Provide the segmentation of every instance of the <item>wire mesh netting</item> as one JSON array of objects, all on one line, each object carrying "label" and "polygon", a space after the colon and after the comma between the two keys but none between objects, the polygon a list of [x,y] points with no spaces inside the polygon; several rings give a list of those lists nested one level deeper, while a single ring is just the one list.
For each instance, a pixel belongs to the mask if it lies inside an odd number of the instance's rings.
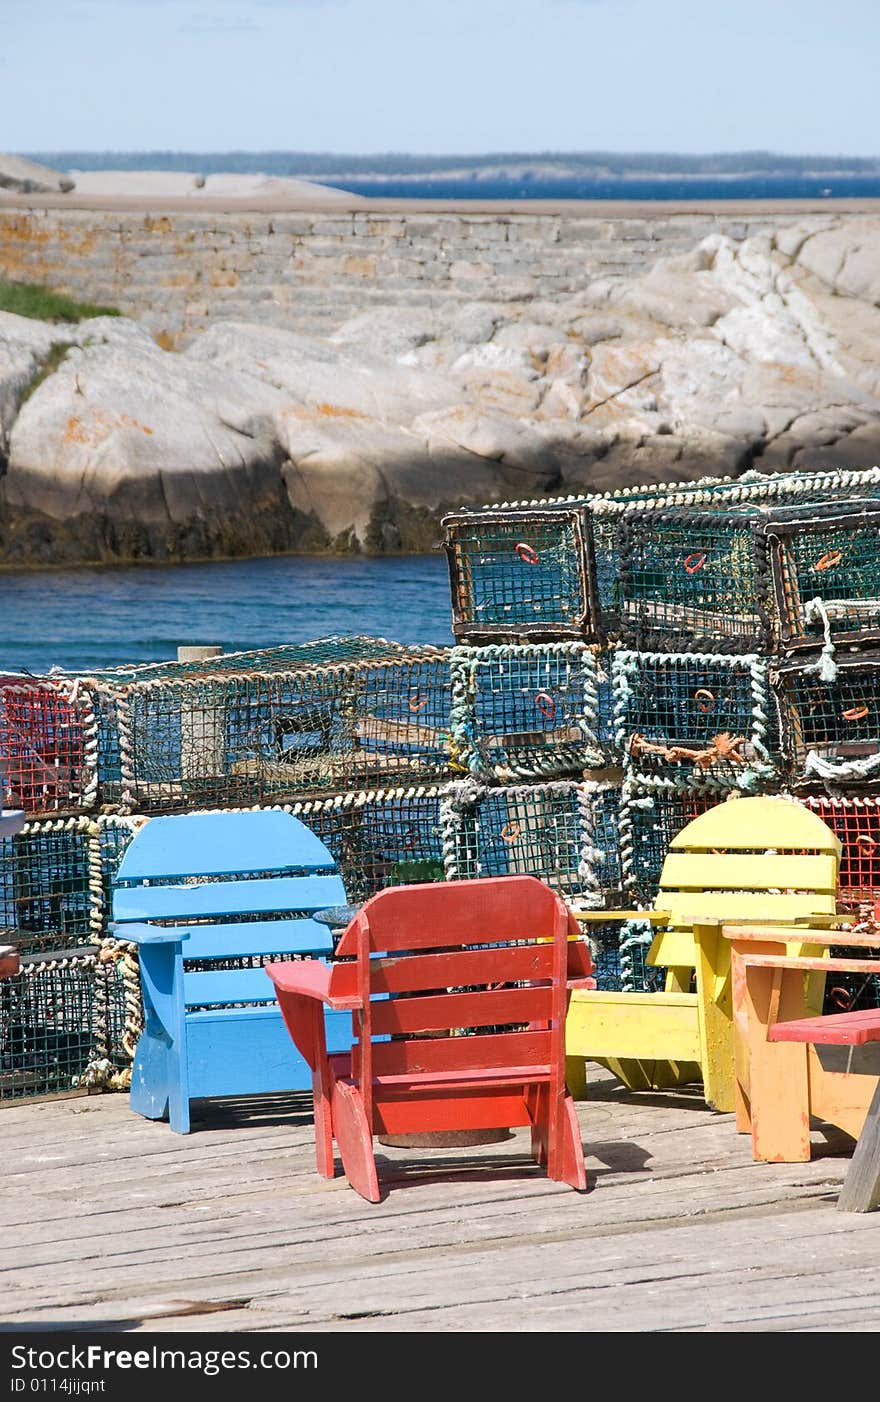
[{"label": "wire mesh netting", "polygon": [[662,991],[665,980],[665,971],[647,964],[646,957],[654,934],[649,923],[634,920],[589,925],[589,938],[594,965],[594,975],[598,991],[621,992],[651,992]]},{"label": "wire mesh netting", "polygon": [[619,578],[622,641],[636,650],[683,652],[767,652],[772,644],[769,604],[770,578],[765,555],[756,546],[759,517],[756,509],[738,506],[723,512],[683,507],[625,513],[619,524],[620,555]]},{"label": "wire mesh netting", "polygon": [[0,1101],[71,1091],[87,1083],[90,1066],[98,1059],[108,1058],[123,1067],[131,1061],[123,1042],[125,1023],[125,1001],[123,984],[114,962],[101,963],[94,951],[76,950],[23,959],[20,975],[0,981]]},{"label": "wire mesh netting", "polygon": [[820,782],[837,789],[862,788],[880,781],[880,653],[866,653],[837,659],[826,682],[821,679],[820,662],[795,662],[770,672],[771,684],[778,708],[782,748],[788,779],[797,786]]},{"label": "wire mesh netting", "polygon": [[808,511],[796,507],[770,513],[765,527],[770,543],[779,626],[778,641],[786,648],[814,647],[825,641],[866,643],[880,641],[880,579],[878,575],[878,549],[880,545],[880,502],[855,500]]},{"label": "wire mesh netting", "polygon": [[0,801],[8,807],[21,809],[30,816],[77,812],[94,805],[97,783],[95,721],[88,694],[47,679],[31,679],[21,675],[0,675],[0,779],[3,789]]},{"label": "wire mesh netting", "polygon": [[583,507],[574,504],[545,512],[461,512],[443,518],[453,609],[453,632],[456,638],[475,642],[523,636],[595,638],[595,626],[591,611],[592,590],[588,530]]},{"label": "wire mesh netting", "polygon": [[842,845],[839,875],[840,900],[843,906],[861,915],[872,915],[874,906],[880,899],[880,799],[873,797],[842,797],[814,794],[801,796],[799,801],[820,817],[836,834]]},{"label": "wire mesh netting", "polygon": [[650,908],[656,901],[663,864],[672,841],[689,822],[725,798],[725,793],[708,793],[700,791],[650,791],[629,784],[624,791],[621,804],[620,830],[622,885],[626,900],[643,908]]},{"label": "wire mesh netting", "polygon": [[515,646],[457,647],[451,651],[451,731],[454,762],[480,779],[510,783],[525,779],[577,773],[609,763],[611,744],[611,689],[608,659],[582,643],[551,643]]},{"label": "wire mesh netting", "polygon": [[446,879],[489,877],[523,873],[534,875],[565,896],[605,905],[619,904],[620,882],[618,819],[621,790],[614,785],[566,781],[488,788],[466,780],[446,787],[442,809]]},{"label": "wire mesh netting", "polygon": [[440,819],[441,788],[433,786],[345,794],[323,801],[294,804],[289,809],[327,845],[339,867],[348,900],[357,904],[388,886],[443,880],[444,876],[443,849]]},{"label": "wire mesh netting", "polygon": [[612,656],[612,679],[615,741],[631,781],[646,784],[658,778],[682,788],[737,788],[753,792],[772,783],[779,764],[777,723],[769,692],[768,661],[755,655],[667,654],[618,649]]},{"label": "wire mesh netting", "polygon": [[[190,808],[252,806],[310,792],[329,793],[401,780],[444,777],[449,763],[449,649],[387,647],[393,655],[381,657],[381,640],[374,641],[373,656],[366,655],[366,640],[361,640],[363,657],[338,663],[336,639],[302,649],[286,648],[211,659],[207,664],[164,665],[135,680],[100,678],[96,684],[100,747],[99,769],[102,801],[125,812],[175,811]],[[324,655],[326,666],[314,661]]]},{"label": "wire mesh netting", "polygon": [[87,818],[28,823],[17,835],[0,840],[0,943],[13,944],[21,953],[31,953],[47,949],[91,943],[95,937],[92,861],[98,827]]}]

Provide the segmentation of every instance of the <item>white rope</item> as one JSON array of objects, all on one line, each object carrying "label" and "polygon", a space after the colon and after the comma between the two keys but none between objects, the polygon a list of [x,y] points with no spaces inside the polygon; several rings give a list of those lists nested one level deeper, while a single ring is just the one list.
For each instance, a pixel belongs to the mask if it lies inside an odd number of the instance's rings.
[{"label": "white rope", "polygon": [[807,775],[814,774],[821,779],[830,781],[847,780],[865,780],[880,768],[880,752],[862,758],[846,761],[834,762],[819,755],[814,749],[807,753],[803,769]]},{"label": "white rope", "polygon": [[807,602],[805,608],[805,620],[807,624],[820,620],[823,628],[824,643],[818,661],[805,667],[804,671],[817,673],[821,681],[831,684],[837,679],[838,667],[835,658],[835,645],[832,638],[830,620],[827,609],[822,598],[817,596]]}]

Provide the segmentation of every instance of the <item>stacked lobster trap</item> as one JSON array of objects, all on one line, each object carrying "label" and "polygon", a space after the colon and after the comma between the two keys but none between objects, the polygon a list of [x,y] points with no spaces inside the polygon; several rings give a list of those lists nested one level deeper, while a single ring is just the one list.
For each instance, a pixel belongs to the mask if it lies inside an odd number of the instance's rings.
[{"label": "stacked lobster trap", "polygon": [[125,1085],[142,1018],[136,949],[109,934],[112,882],[125,849],[140,825],[156,814],[280,806],[300,816],[326,843],[340,866],[349,899],[359,902],[385,885],[444,877],[440,790],[450,778],[450,649],[405,646],[381,639],[333,637],[302,645],[222,655],[199,661],[139,665],[80,675],[0,677],[0,746],[5,802],[26,811],[25,827],[0,842],[0,943],[10,944],[21,954],[21,974],[0,981],[0,1099],[93,1085]]},{"label": "stacked lobster trap", "polygon": [[[651,905],[670,840],[689,819],[734,793],[788,792],[808,803],[828,803],[839,827],[876,816],[872,805],[840,806],[854,784],[860,793],[880,777],[877,693],[880,677],[880,573],[877,566],[880,468],[861,471],[794,472],[638,488],[604,496],[512,503],[444,517],[456,645],[452,653],[454,754],[478,785],[603,782],[613,795],[614,829],[591,822],[584,831],[601,832],[590,863],[591,878],[575,894],[593,904]],[[643,922],[623,927],[617,948],[600,951],[599,968],[620,968],[620,987],[654,986],[636,954],[653,936]],[[865,881],[867,832],[857,855],[844,862],[842,880]],[[493,865],[481,852],[479,828],[470,835],[478,872]],[[535,874],[553,878],[536,860]]]}]

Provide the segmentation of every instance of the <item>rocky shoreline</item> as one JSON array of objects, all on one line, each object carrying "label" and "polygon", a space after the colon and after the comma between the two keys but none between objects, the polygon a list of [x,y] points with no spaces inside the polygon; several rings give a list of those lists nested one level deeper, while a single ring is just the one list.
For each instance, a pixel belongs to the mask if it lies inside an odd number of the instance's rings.
[{"label": "rocky shoreline", "polygon": [[321,336],[255,321],[217,319],[181,350],[166,350],[134,318],[101,317],[72,324],[50,324],[0,312],[0,562],[5,568],[58,564],[193,560],[289,552],[411,552],[431,549],[440,538],[439,515],[460,505],[614,489],[639,483],[788,467],[870,467],[880,460],[880,220],[828,216],[795,218],[771,234],[741,238],[712,233],[681,254],[659,258],[640,276],[585,278],[582,290],[564,295],[381,306],[346,317]]}]

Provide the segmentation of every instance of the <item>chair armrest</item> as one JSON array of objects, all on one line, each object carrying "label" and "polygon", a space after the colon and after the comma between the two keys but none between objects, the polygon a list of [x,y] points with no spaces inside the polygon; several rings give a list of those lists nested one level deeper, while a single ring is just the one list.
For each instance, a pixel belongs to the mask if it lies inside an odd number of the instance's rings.
[{"label": "chair armrest", "polygon": [[595,990],[597,986],[597,982],[596,977],[573,978],[567,979],[566,984],[567,991],[584,990]]},{"label": "chair armrest", "polygon": [[670,911],[648,910],[580,910],[572,909],[572,913],[575,919],[584,924],[595,923],[606,923],[614,921],[644,921],[654,924],[665,925],[670,922],[672,915]]},{"label": "chair armrest", "polygon": [[114,938],[143,946],[179,943],[190,938],[190,933],[187,929],[156,926],[139,922],[133,922],[129,924],[110,924],[110,930]]},{"label": "chair armrest", "polygon": [[362,1006],[360,999],[355,996],[332,998],[329,991],[331,968],[316,958],[290,961],[275,961],[266,965],[265,970],[279,993],[297,995],[321,1001],[334,1010],[356,1010]]}]

